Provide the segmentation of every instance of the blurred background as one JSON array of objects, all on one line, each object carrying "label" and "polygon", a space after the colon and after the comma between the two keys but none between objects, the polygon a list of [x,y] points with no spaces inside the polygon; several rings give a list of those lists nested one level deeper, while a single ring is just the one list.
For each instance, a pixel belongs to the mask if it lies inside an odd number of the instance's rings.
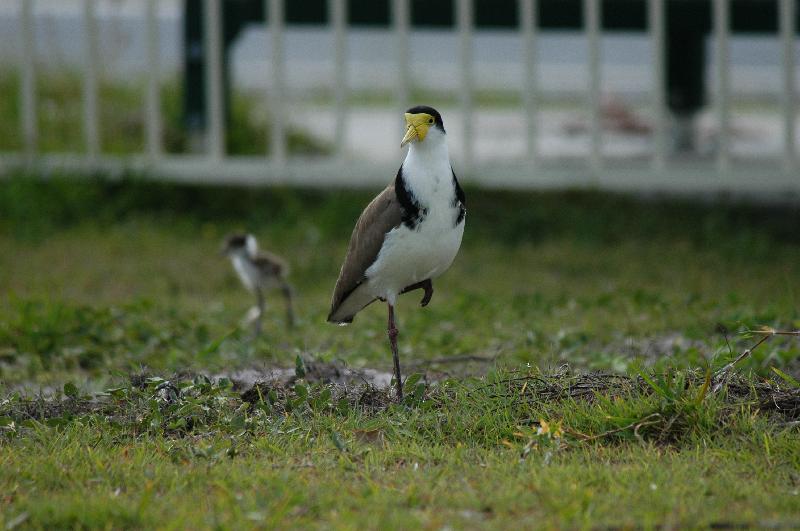
[{"label": "blurred background", "polygon": [[0,140],[0,163],[5,168],[34,164],[51,169],[147,170],[162,177],[208,182],[374,185],[385,182],[400,158],[401,110],[421,102],[439,107],[445,118],[457,173],[484,186],[525,188],[589,186],[630,190],[698,192],[796,193],[798,6],[794,0],[447,0],[309,0],[293,2],[266,0],[9,0],[0,5],[3,119]]}]

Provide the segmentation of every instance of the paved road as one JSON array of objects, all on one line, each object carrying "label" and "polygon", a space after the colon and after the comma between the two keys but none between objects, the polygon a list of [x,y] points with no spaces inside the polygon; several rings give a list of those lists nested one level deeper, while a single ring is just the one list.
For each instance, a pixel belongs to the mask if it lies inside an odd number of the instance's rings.
[{"label": "paved road", "polygon": [[[351,157],[384,162],[399,161],[402,154],[399,144],[403,132],[401,122],[395,108],[352,108],[346,126],[346,146]],[[524,115],[513,109],[478,109],[474,115],[474,161],[479,162],[509,159],[523,159],[526,153],[526,124]],[[590,141],[587,116],[580,108],[573,111],[559,110],[545,110],[540,113],[538,123],[539,137],[537,145],[539,153],[551,159],[583,157],[590,153]],[[734,156],[750,157],[779,156],[783,145],[780,113],[775,109],[771,112],[735,114],[733,121],[731,150]],[[608,157],[627,158],[639,158],[648,156],[652,149],[652,136],[647,132],[631,132],[621,129],[613,122],[607,120],[603,138],[603,154]],[[336,114],[330,108],[320,107],[296,106],[290,112],[292,122],[321,138],[332,139]],[[442,107],[441,111],[447,128],[451,153],[456,160],[462,160],[464,155],[463,119],[457,107]],[[713,152],[718,130],[712,114],[706,112],[698,119],[699,152],[709,155]],[[646,128],[650,123],[647,112],[636,113]],[[795,136],[800,139],[800,123]]]}]

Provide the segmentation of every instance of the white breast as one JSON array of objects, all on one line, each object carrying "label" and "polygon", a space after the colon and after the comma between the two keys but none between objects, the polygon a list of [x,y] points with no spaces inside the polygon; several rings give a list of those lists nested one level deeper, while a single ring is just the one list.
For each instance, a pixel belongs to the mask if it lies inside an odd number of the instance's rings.
[{"label": "white breast", "polygon": [[403,224],[389,232],[374,264],[366,272],[371,296],[384,298],[394,305],[395,298],[405,287],[427,279],[434,279],[446,271],[452,263],[459,249],[464,229],[464,220],[455,224],[460,211],[453,203],[455,193],[452,172],[446,147],[442,141],[441,150],[436,146],[428,150],[412,149],[403,164],[403,176],[414,195],[427,212],[420,223],[412,230]]},{"label": "white breast", "polygon": [[459,249],[464,229],[464,221],[454,227],[452,216],[448,221],[447,226],[441,224],[436,218],[430,216],[419,225],[419,230],[412,230],[404,225],[392,230],[387,237],[376,261],[366,272],[367,277],[373,287],[373,295],[392,301],[405,287],[427,279],[435,279],[450,267]]},{"label": "white breast", "polygon": [[247,289],[253,291],[260,283],[260,274],[256,267],[248,260],[244,257],[239,255],[235,255],[231,257],[232,264],[240,279]]}]

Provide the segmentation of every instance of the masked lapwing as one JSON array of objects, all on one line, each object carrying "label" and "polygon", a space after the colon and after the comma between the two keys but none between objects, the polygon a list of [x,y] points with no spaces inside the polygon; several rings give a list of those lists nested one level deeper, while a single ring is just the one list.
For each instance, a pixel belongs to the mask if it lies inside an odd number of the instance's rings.
[{"label": "masked lapwing", "polygon": [[417,289],[425,290],[420,306],[425,306],[430,302],[433,291],[432,281],[450,267],[460,247],[465,223],[465,196],[452,169],[441,114],[431,107],[417,106],[405,112],[406,130],[400,147],[409,145],[407,154],[395,178],[365,209],[356,223],[334,291],[328,321],[340,324],[350,323],[358,312],[378,298],[388,304],[388,335],[392,352],[398,399],[403,397],[401,374],[397,346],[397,330],[394,311],[398,295]]},{"label": "masked lapwing", "polygon": [[293,290],[286,278],[289,272],[289,268],[284,260],[273,254],[259,249],[255,237],[251,234],[235,234],[226,238],[223,247],[223,253],[228,256],[236,272],[246,289],[255,294],[257,305],[248,312],[246,321],[254,323],[255,334],[259,336],[261,329],[261,323],[265,307],[265,291],[272,289],[280,289],[285,300],[286,308],[286,324],[290,329],[294,324],[294,317],[292,300],[293,296]]}]

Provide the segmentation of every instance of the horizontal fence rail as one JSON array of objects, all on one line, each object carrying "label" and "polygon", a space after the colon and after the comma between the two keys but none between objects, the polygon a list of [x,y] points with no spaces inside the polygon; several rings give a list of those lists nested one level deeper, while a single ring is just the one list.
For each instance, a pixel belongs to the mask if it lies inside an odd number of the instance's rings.
[{"label": "horizontal fence rail", "polygon": [[[596,187],[613,190],[656,191],[691,194],[725,191],[747,194],[800,194],[797,158],[796,84],[797,0],[774,0],[777,9],[776,38],[780,45],[781,92],[775,97],[780,109],[781,150],[774,158],[750,157],[732,151],[731,24],[735,3],[731,0],[709,0],[711,24],[709,36],[715,60],[711,114],[718,130],[712,154],[676,152],[670,138],[674,128],[667,87],[668,7],[673,0],[640,0],[646,14],[645,30],[651,50],[651,85],[646,103],[650,113],[649,156],[609,156],[605,148],[602,49],[608,5],[598,0],[580,0],[583,35],[586,39],[585,150],[582,156],[548,157],[542,147],[542,108],[545,98],[540,87],[540,0],[517,0],[517,33],[521,50],[519,103],[524,151],[519,157],[483,161],[474,152],[484,133],[480,120],[486,109],[476,102],[476,28],[474,0],[454,0],[452,18],[458,51],[451,61],[458,67],[459,85],[455,95],[459,155],[452,164],[464,180],[486,186],[508,188]],[[193,154],[176,155],[165,152],[158,0],[142,0],[143,27],[147,37],[145,91],[143,97],[143,153],[115,157],[103,151],[104,138],[114,133],[103,128],[100,100],[103,55],[98,26],[98,0],[81,0],[83,52],[82,91],[82,152],[53,154],[42,152],[36,57],[36,0],[19,0],[20,152],[0,153],[0,172],[24,170],[124,173],[130,171],[178,181],[250,184],[287,183],[309,185],[377,186],[393,177],[397,165],[365,160],[348,148],[348,141],[362,133],[352,128],[353,94],[349,88],[350,26],[347,0],[327,0],[334,126],[331,153],[313,158],[291,155],[290,136],[294,99],[287,81],[286,29],[286,0],[257,0],[266,17],[269,48],[263,51],[271,79],[264,96],[269,122],[263,144],[269,154],[262,157],[229,155],[226,146],[228,123],[225,33],[222,13],[227,0],[202,0],[205,118],[200,141],[189,141]],[[394,43],[391,61],[396,81],[389,105],[398,113],[398,131],[385,131],[399,138],[402,111],[414,103],[415,74],[412,46],[412,1],[389,0],[388,38]]]}]

